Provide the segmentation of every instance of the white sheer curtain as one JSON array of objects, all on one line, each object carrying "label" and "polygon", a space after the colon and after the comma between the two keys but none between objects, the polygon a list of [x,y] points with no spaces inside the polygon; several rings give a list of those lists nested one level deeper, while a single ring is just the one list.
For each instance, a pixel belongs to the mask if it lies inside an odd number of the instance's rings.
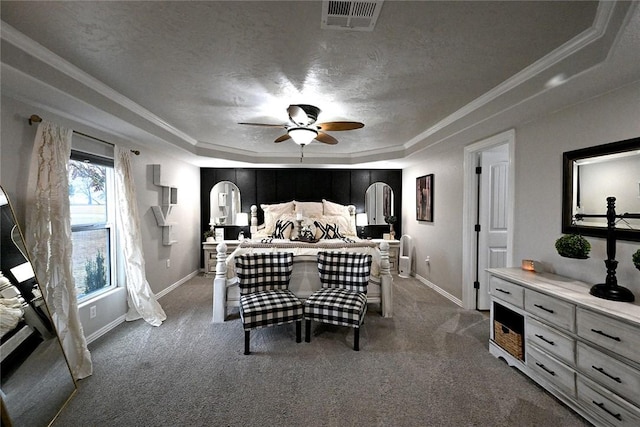
[{"label": "white sheer curtain", "polygon": [[124,255],[124,266],[127,285],[129,310],[125,320],[130,321],[142,318],[151,325],[159,327],[167,317],[151,290],[145,274],[145,262],[142,247],[142,243],[135,190],[131,167],[131,158],[129,150],[115,146],[116,191],[118,198],[119,233],[120,241]]},{"label": "white sheer curtain", "polygon": [[28,208],[25,233],[25,240],[32,258],[36,275],[45,297],[73,375],[78,380],[92,375],[92,363],[79,317],[72,267],[72,249],[68,184],[68,165],[71,149],[72,130],[61,127],[44,120],[38,127],[32,154],[28,180],[27,203]]}]

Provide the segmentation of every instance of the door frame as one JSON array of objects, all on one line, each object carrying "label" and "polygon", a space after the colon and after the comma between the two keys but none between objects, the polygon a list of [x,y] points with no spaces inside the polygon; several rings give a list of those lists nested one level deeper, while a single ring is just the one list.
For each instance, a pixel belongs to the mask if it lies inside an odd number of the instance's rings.
[{"label": "door frame", "polygon": [[514,220],[515,170],[515,129],[509,130],[469,145],[464,148],[463,220],[462,289],[462,301],[464,309],[476,309],[476,291],[474,287],[476,263],[476,234],[475,229],[478,197],[477,190],[476,171],[478,155],[482,152],[500,145],[507,145],[508,149],[509,168],[508,177],[508,202],[507,206],[509,227],[507,233],[507,266],[513,265]]}]

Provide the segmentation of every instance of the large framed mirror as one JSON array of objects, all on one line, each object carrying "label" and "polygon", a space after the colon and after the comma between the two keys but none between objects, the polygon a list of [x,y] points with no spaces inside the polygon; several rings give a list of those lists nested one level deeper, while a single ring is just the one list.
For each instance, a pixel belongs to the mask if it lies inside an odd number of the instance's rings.
[{"label": "large framed mirror", "polygon": [[383,182],[375,182],[368,187],[365,194],[365,210],[367,214],[368,225],[387,225],[384,217],[394,216],[394,194],[391,186]]},{"label": "large framed mirror", "polygon": [[210,192],[210,226],[238,225],[245,226],[246,218],[241,217],[241,197],[239,188],[233,182],[227,181],[220,181],[213,186]]},{"label": "large framed mirror", "polygon": [[1,373],[2,425],[26,426],[49,425],[66,403],[76,391],[76,385],[70,370],[44,298],[25,248],[24,239],[5,191],[0,186],[0,278],[1,356],[2,360]]},{"label": "large framed mirror", "polygon": [[[575,220],[575,214],[606,214],[607,206],[607,197],[615,197],[616,213],[620,215],[626,213],[640,213],[640,137],[563,153],[563,187],[562,232],[566,234],[577,233],[588,236],[607,237],[607,218],[586,217],[580,221]],[[619,240],[640,241],[640,219],[625,218],[616,221],[616,237]]]}]

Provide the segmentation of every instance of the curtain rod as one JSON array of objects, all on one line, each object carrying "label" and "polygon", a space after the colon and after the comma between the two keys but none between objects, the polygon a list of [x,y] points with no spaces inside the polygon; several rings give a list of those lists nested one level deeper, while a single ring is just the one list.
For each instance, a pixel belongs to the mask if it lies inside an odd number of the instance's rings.
[{"label": "curtain rod", "polygon": [[[112,146],[115,146],[115,144],[109,142],[93,136],[74,130],[73,129],[73,133],[80,135],[84,137],[92,139]],[[38,123],[42,122],[42,118],[39,116],[34,114],[30,116],[28,120],[30,126],[34,123]],[[141,151],[132,149],[130,150],[134,155],[139,155]]]}]

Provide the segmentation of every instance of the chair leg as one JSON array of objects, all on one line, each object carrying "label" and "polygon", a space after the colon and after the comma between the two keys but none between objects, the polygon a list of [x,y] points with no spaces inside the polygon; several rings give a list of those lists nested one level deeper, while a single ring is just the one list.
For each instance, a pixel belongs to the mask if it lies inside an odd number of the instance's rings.
[{"label": "chair leg", "polygon": [[354,351],[359,351],[359,327],[355,328],[354,329]]},{"label": "chair leg", "polygon": [[309,343],[310,342],[311,334],[311,321],[310,319],[306,319],[305,324],[305,342]]},{"label": "chair leg", "polygon": [[244,349],[244,353],[245,355],[249,355],[250,353],[250,332],[248,329],[246,332],[245,330]]},{"label": "chair leg", "polygon": [[301,320],[297,320],[299,321],[296,321],[296,343],[300,343],[301,341],[301,325],[302,321]]}]

